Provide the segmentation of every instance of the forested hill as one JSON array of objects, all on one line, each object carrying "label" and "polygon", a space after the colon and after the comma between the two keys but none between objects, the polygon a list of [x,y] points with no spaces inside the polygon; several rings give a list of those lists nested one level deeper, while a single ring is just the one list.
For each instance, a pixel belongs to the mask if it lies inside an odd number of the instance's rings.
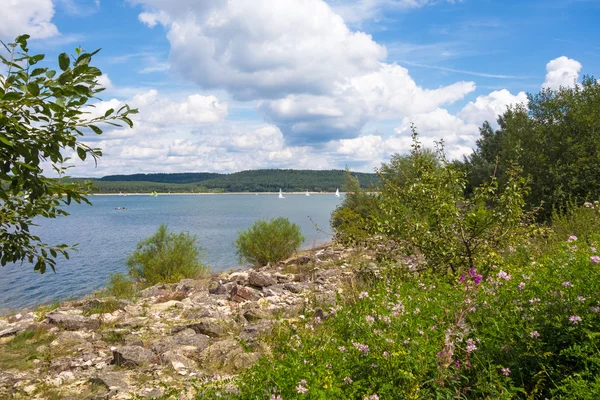
[{"label": "forested hill", "polygon": [[[228,174],[206,173],[172,173],[117,175],[112,175],[92,180],[95,187],[94,192],[103,193],[138,192],[275,192],[281,189],[285,192],[299,192],[307,190],[313,192],[332,192],[344,186],[344,170],[286,170],[268,169],[266,170],[258,170],[244,171]],[[372,173],[352,173],[359,181],[363,188],[368,188],[379,185],[379,177]]]}]

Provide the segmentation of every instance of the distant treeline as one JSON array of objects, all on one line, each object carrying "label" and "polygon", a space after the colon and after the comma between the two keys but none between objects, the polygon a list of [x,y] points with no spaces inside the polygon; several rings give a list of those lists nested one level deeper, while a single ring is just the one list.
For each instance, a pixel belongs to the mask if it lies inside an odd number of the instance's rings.
[{"label": "distant treeline", "polygon": [[[344,185],[344,170],[284,170],[270,169],[262,170],[243,171],[230,174],[204,173],[166,173],[148,174],[114,175],[107,176],[97,179],[89,179],[94,186],[93,193],[146,192],[157,192],[161,193],[174,192],[190,193],[207,192],[275,192],[281,189],[285,192],[298,192],[307,190],[313,192],[332,192]],[[372,188],[378,186],[379,178],[375,173],[351,173],[356,177],[363,188]],[[85,178],[75,178],[79,181]]]}]

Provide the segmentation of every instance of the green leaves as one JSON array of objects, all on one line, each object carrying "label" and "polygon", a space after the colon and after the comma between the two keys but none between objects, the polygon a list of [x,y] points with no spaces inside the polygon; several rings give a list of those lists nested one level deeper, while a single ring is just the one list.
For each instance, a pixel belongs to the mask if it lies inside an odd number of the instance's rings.
[{"label": "green leaves", "polygon": [[69,68],[70,64],[70,60],[69,56],[65,53],[61,53],[58,58],[59,66],[62,71],[66,71]]},{"label": "green leaves", "polygon": [[90,203],[85,197],[87,185],[70,183],[62,179],[52,179],[45,177],[41,166],[45,162],[50,164],[55,173],[63,177],[69,167],[62,164],[67,160],[63,155],[65,148],[74,149],[81,160],[101,157],[101,151],[82,144],[77,140],[83,135],[82,128],[87,126],[96,134],[102,134],[101,123],[116,124],[122,122],[131,127],[133,123],[127,116],[137,111],[126,106],[121,110],[90,119],[82,110],[91,98],[96,98],[101,89],[96,79],[102,74],[99,69],[90,65],[95,52],[90,54],[80,49],[73,69],[69,57],[65,52],[58,56],[59,77],[55,79],[57,71],[47,68],[28,68],[44,59],[44,54],[28,55],[27,43],[28,35],[22,35],[9,45],[3,44],[7,54],[0,54],[1,71],[8,71],[6,76],[0,75],[3,84],[0,90],[0,200],[0,256],[2,265],[24,261],[34,265],[34,270],[43,273],[49,268],[54,270],[57,256],[68,257],[69,246],[63,245],[51,247],[28,231],[35,218],[55,218],[61,215],[68,215],[60,205],[85,202]]}]

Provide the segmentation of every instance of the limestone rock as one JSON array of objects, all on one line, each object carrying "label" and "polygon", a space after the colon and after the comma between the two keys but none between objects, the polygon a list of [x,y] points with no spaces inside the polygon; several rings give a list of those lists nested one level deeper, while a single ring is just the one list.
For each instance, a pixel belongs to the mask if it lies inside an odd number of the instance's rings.
[{"label": "limestone rock", "polygon": [[246,320],[250,322],[252,322],[265,319],[270,319],[273,317],[272,313],[271,313],[267,310],[259,308],[251,308],[253,309],[246,310],[243,315]]},{"label": "limestone rock", "polygon": [[112,364],[120,365],[133,366],[142,366],[150,364],[155,361],[155,354],[151,351],[140,346],[121,346],[113,349],[113,359]]},{"label": "limestone rock", "polygon": [[91,319],[80,315],[76,315],[59,312],[47,313],[46,316],[47,320],[50,324],[55,325],[67,330],[75,330],[73,331],[88,329],[98,329],[100,325],[100,321],[95,319]]},{"label": "limestone rock", "polygon": [[226,336],[228,333],[223,324],[214,319],[207,318],[196,323],[187,325],[185,327],[193,330],[197,333],[203,334],[212,337],[219,337]]},{"label": "limestone rock", "polygon": [[129,384],[127,383],[126,376],[123,372],[100,372],[90,378],[90,382],[95,384],[99,384],[104,386],[111,391],[122,392],[129,391]]},{"label": "limestone rock", "polygon": [[247,301],[257,301],[260,297],[256,290],[248,287],[240,286],[235,286],[231,293],[231,300],[239,303]]},{"label": "limestone rock", "polygon": [[198,365],[194,361],[175,351],[171,350],[166,352],[161,355],[161,359],[162,363],[166,364],[170,364],[175,370],[196,369]]},{"label": "limestone rock", "polygon": [[249,285],[261,288],[271,286],[277,283],[277,281],[267,274],[255,271],[251,271],[248,276],[248,281]]}]

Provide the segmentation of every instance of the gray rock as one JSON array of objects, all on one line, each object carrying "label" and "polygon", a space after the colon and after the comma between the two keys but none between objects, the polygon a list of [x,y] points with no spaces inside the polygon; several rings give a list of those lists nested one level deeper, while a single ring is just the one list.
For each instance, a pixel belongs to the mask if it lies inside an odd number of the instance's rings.
[{"label": "gray rock", "polygon": [[15,326],[9,327],[2,330],[0,330],[0,338],[11,336],[15,335],[21,331],[24,330],[24,326],[22,327],[17,325]]},{"label": "gray rock", "polygon": [[167,294],[169,292],[166,285],[164,284],[159,284],[155,285],[140,291],[139,296],[143,298],[153,297],[157,297],[161,295]]},{"label": "gray rock", "polygon": [[173,336],[167,337],[152,343],[149,347],[154,352],[159,355],[163,354],[171,350],[178,349],[182,347],[192,347],[191,351],[201,351],[209,345],[211,339],[206,335],[200,334],[196,334],[195,331],[191,330],[192,334],[190,335],[181,333],[188,331],[188,329],[185,331],[181,332]]},{"label": "gray rock", "polygon": [[207,318],[197,323],[186,325],[185,327],[193,330],[197,333],[203,334],[212,337],[219,337],[226,336],[228,333],[223,324],[218,322],[214,319]]},{"label": "gray rock", "polygon": [[192,369],[196,369],[197,365],[194,361],[175,351],[171,350],[166,352],[161,355],[161,362],[164,364],[170,365],[176,370]]},{"label": "gray rock", "polygon": [[272,313],[267,310],[258,308],[253,308],[244,312],[243,317],[249,322],[253,322],[264,319],[270,319],[273,317]]},{"label": "gray rock", "polygon": [[299,285],[292,283],[287,283],[282,287],[286,290],[292,293],[297,294],[301,293],[302,289]]},{"label": "gray rock", "polygon": [[91,383],[100,385],[105,386],[108,390],[118,392],[126,392],[130,390],[129,385],[126,380],[126,375],[121,372],[102,372],[93,376],[89,379]]},{"label": "gray rock", "polygon": [[209,292],[210,294],[219,295],[229,295],[234,287],[236,286],[236,282],[228,282],[223,284],[219,282],[213,281],[209,286]]},{"label": "gray rock", "polygon": [[92,319],[83,316],[57,312],[56,312],[46,314],[46,317],[49,324],[55,325],[67,330],[79,330],[90,329],[94,330],[99,328],[100,324],[100,320]]},{"label": "gray rock", "polygon": [[248,276],[248,281],[249,285],[261,288],[271,286],[277,283],[277,281],[267,274],[254,271],[251,271]]},{"label": "gray rock", "polygon": [[140,346],[122,346],[114,349],[113,352],[113,357],[112,364],[130,366],[142,366],[152,364],[155,360],[155,354],[151,351]]}]

